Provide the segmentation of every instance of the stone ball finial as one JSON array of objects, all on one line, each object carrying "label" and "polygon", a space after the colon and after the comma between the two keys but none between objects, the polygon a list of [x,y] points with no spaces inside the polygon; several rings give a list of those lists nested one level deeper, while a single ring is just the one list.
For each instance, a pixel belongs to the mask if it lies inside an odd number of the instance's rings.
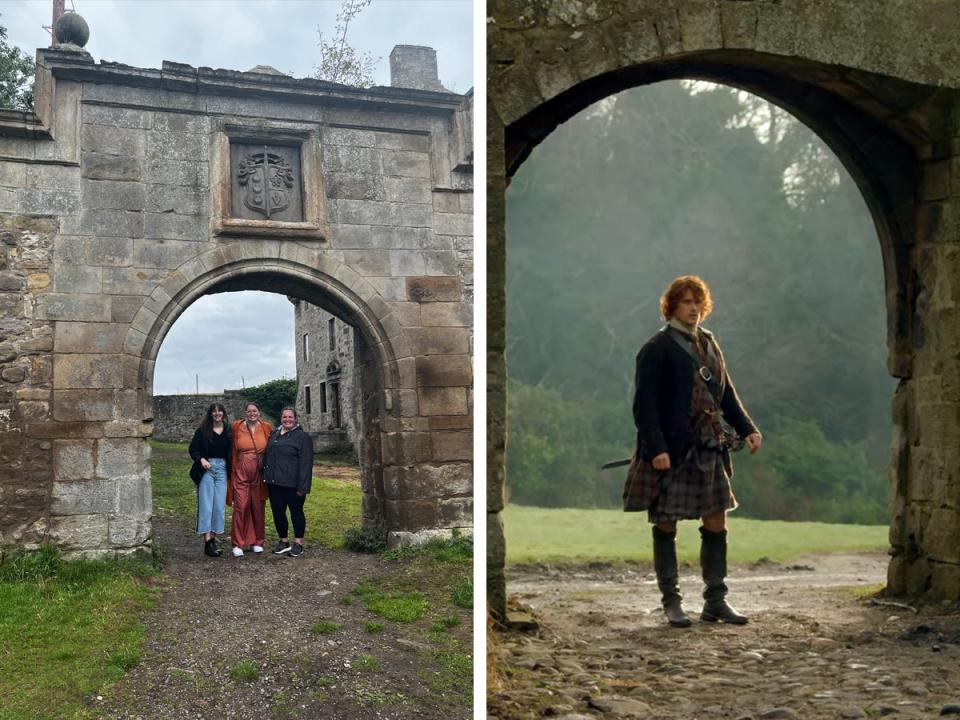
[{"label": "stone ball finial", "polygon": [[56,22],[53,29],[56,40],[58,44],[72,44],[82,48],[87,42],[89,38],[89,27],[83,17],[75,13],[64,13]]}]

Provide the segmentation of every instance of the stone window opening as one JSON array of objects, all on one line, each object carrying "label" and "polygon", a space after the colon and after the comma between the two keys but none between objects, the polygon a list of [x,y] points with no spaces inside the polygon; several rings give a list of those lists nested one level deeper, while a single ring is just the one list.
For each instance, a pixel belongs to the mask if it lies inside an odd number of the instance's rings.
[{"label": "stone window opening", "polygon": [[305,332],[302,339],[303,347],[303,353],[304,361],[308,362],[310,358],[309,355],[309,335]]},{"label": "stone window opening", "polygon": [[307,384],[304,389],[305,413],[309,415],[311,412],[311,387]]},{"label": "stone window opening", "polygon": [[322,382],[320,385],[320,392],[319,396],[320,400],[320,411],[322,415],[327,412],[326,382]]},{"label": "stone window opening", "polygon": [[335,319],[331,318],[328,323],[329,343],[329,350],[332,351],[336,350]]}]

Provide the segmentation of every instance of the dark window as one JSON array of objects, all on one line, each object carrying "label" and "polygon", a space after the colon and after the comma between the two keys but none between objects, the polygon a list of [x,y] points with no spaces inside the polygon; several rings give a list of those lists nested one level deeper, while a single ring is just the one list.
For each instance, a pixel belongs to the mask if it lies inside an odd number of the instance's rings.
[{"label": "dark window", "polygon": [[329,350],[334,351],[336,348],[335,321],[335,319],[331,318],[328,323],[329,333]]},{"label": "dark window", "polygon": [[305,408],[305,414],[311,414],[311,389],[308,384],[304,389],[305,390],[304,394]]},{"label": "dark window", "polygon": [[303,357],[305,362],[309,361],[309,336],[305,333],[303,336]]},{"label": "dark window", "polygon": [[327,413],[326,388],[326,383],[320,383],[320,413]]}]

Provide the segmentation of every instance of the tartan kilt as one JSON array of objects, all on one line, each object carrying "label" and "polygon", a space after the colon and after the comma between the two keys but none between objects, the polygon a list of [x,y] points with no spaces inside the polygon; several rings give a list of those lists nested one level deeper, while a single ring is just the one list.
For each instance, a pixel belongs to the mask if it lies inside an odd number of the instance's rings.
[{"label": "tartan kilt", "polygon": [[705,449],[694,449],[683,462],[665,472],[656,471],[649,462],[638,458],[635,454],[628,471],[623,493],[624,511],[630,512],[647,510],[649,523],[673,522],[682,519],[695,519],[716,513],[735,509],[737,504],[728,475],[725,471],[720,453]]}]

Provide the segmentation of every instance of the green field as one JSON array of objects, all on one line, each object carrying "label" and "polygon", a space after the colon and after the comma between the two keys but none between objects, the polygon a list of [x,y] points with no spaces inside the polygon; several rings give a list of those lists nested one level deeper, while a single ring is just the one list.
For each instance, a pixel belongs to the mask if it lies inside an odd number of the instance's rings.
[{"label": "green field", "polygon": [[[606,509],[558,509],[508,505],[504,511],[507,563],[609,561],[650,561],[652,557],[650,526],[644,513],[629,513]],[[729,561],[736,563],[753,562],[763,557],[780,562],[788,562],[802,555],[823,553],[886,550],[889,528],[882,526],[847,525],[804,522],[763,521],[737,518],[732,514],[729,519]],[[681,561],[696,562],[699,556],[699,537],[697,521],[684,521],[679,524],[678,554]]]}]

